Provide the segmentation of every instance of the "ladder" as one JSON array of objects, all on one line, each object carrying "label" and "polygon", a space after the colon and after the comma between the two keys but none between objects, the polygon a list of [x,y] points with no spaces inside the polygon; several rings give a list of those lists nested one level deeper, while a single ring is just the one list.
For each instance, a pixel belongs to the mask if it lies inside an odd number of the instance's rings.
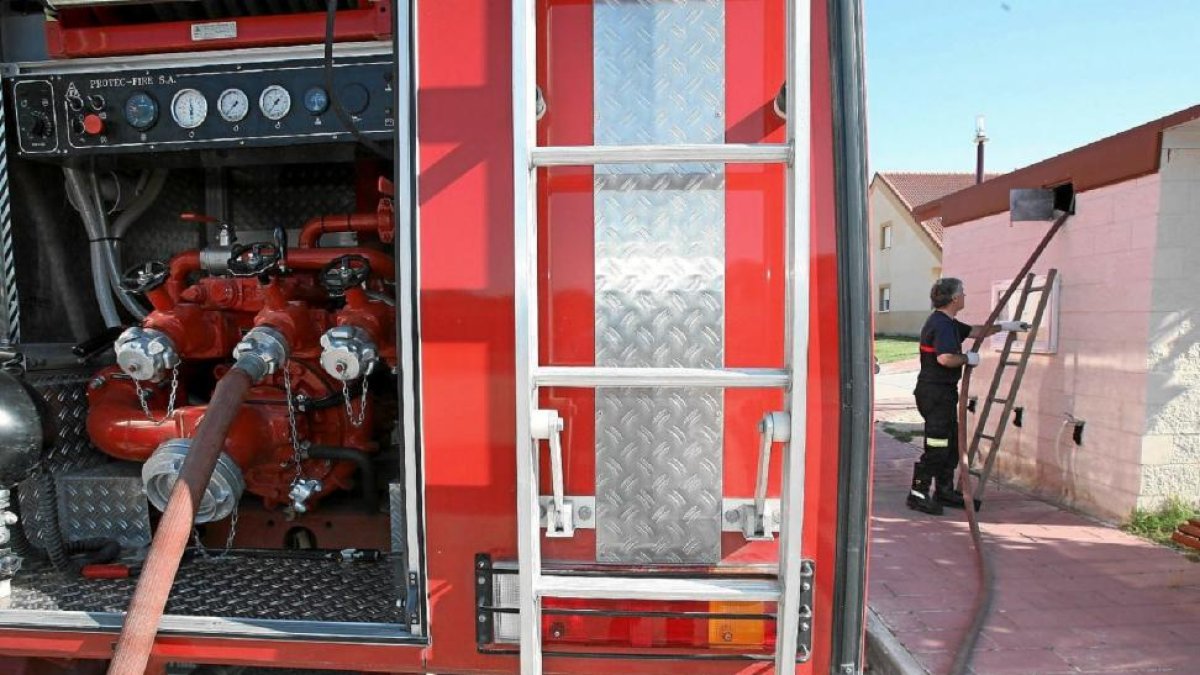
[{"label": "ladder", "polygon": [[[1017,338],[1018,332],[1008,332],[987,395],[974,428],[968,451],[968,463],[970,473],[979,479],[972,496],[977,500],[982,499],[1020,387],[1047,304],[1056,280],[1057,269],[1050,269],[1041,286],[1034,286],[1036,275],[1029,273],[1023,283],[1012,320],[1021,320],[1028,298],[1032,293],[1041,292],[1018,358],[1014,361],[1010,359]],[[1002,381],[1009,368],[1016,368],[1004,394],[998,397]],[[1002,409],[992,428],[988,428],[993,405],[1001,405]],[[982,469],[975,468],[976,459],[980,452],[983,441],[987,441],[987,448],[982,460]]]},{"label": "ladder", "polygon": [[[523,675],[541,675],[543,657],[541,639],[542,600],[546,598],[583,598],[613,600],[772,602],[777,603],[776,673],[795,672],[805,579],[800,547],[803,522],[809,310],[810,123],[806,116],[810,108],[810,3],[791,0],[786,2],[786,142],[782,144],[707,144],[619,146],[537,147],[536,137],[536,0],[514,0],[512,15],[515,310],[516,348],[516,433],[520,662]],[[786,166],[787,314],[784,369],[585,367],[550,367],[539,362],[538,303],[537,171],[540,167],[694,162],[715,163],[780,163]],[[785,392],[784,414],[768,415],[786,426],[775,430],[775,441],[796,440],[784,446],[778,573],[771,579],[692,578],[544,574],[541,561],[538,462],[540,441],[548,441],[555,496],[547,511],[547,536],[570,536],[573,531],[572,513],[562,497],[562,463],[559,436],[564,422],[556,411],[539,409],[539,387],[669,387],[782,388]]]}]

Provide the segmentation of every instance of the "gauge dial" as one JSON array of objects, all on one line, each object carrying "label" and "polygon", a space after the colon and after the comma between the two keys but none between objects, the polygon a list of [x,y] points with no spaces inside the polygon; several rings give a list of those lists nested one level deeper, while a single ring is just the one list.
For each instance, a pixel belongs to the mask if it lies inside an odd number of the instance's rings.
[{"label": "gauge dial", "polygon": [[329,103],[329,98],[327,93],[323,87],[315,86],[310,88],[305,92],[303,101],[306,110],[313,115],[319,115],[324,113],[328,109]]},{"label": "gauge dial", "polygon": [[145,131],[153,127],[157,120],[159,112],[157,101],[146,92],[139,91],[132,94],[124,104],[124,114],[127,124],[140,131]]},{"label": "gauge dial", "polygon": [[208,110],[207,100],[203,94],[194,88],[183,89],[176,93],[172,100],[171,107],[172,118],[179,126],[185,129],[194,129],[204,122],[207,116]]},{"label": "gauge dial", "polygon": [[243,90],[236,88],[231,88],[222,92],[218,99],[218,111],[222,119],[228,122],[239,122],[248,115],[250,102],[247,95]]},{"label": "gauge dial", "polygon": [[262,113],[268,120],[277,121],[288,115],[291,105],[291,95],[285,88],[279,85],[271,85],[262,91],[259,100],[259,106]]}]

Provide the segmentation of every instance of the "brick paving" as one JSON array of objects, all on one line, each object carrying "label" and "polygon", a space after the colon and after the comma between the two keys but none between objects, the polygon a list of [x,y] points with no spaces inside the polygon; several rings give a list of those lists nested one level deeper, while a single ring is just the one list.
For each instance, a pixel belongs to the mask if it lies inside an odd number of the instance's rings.
[{"label": "brick paving", "polygon": [[[1138,673],[1200,673],[1200,564],[1176,553],[1005,487],[991,486],[981,516],[985,538],[998,575],[994,607],[971,665],[977,674]],[[878,432],[876,438],[869,597],[868,603],[909,652],[932,674],[946,673],[963,630],[970,621],[976,586],[974,558],[963,512],[950,510],[940,518],[907,510],[904,501],[918,449]]]}]

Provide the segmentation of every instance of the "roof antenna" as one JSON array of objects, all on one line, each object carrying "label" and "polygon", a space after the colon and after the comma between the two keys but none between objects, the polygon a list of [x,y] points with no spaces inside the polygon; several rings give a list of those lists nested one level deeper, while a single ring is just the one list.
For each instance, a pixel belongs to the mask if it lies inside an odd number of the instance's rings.
[{"label": "roof antenna", "polygon": [[988,139],[985,129],[985,117],[977,114],[976,119],[975,142],[977,147],[976,166],[976,185],[984,181],[984,150],[985,144]]}]

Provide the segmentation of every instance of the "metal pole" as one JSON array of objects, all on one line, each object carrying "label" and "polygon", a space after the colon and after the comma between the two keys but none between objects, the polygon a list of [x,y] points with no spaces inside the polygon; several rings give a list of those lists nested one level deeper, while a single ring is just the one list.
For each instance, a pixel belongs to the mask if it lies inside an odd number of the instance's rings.
[{"label": "metal pole", "polygon": [[537,390],[533,380],[534,371],[538,364],[536,174],[531,161],[531,152],[536,143],[534,105],[536,96],[534,74],[536,62],[535,18],[535,0],[514,0],[512,17],[513,193],[515,344],[515,435],[519,580],[520,664],[523,675],[540,675],[542,671],[540,604],[537,587],[541,568],[538,489],[536,477],[537,449],[531,430],[532,415],[537,405]]},{"label": "metal pole", "polygon": [[799,0],[788,0],[786,21],[787,143],[792,149],[792,162],[787,170],[786,231],[788,270],[785,329],[785,362],[789,370],[791,386],[786,396],[785,409],[789,414],[791,427],[783,462],[779,556],[779,576],[781,595],[778,605],[778,631],[776,647],[776,673],[792,673],[795,669],[800,611],[806,452],[810,269],[810,173],[811,137],[810,114],[811,2]]}]

